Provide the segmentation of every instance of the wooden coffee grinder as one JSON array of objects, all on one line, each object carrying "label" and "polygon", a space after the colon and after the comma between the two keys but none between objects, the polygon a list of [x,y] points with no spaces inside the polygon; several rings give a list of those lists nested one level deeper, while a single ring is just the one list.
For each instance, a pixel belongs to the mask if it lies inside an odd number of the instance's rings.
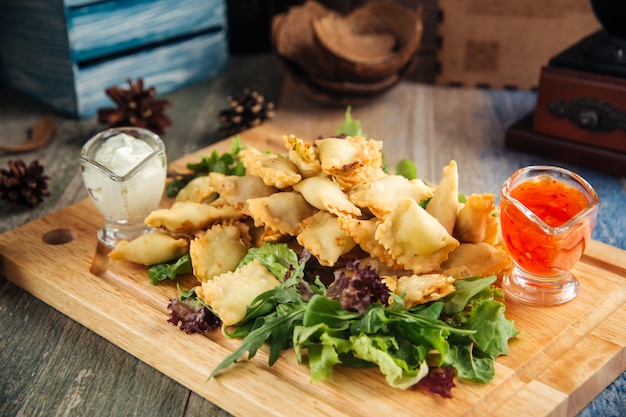
[{"label": "wooden coffee grinder", "polygon": [[626,177],[626,0],[591,0],[592,10],[603,27],[555,56],[541,70],[535,111],[511,127],[506,131],[505,147],[542,155]]}]

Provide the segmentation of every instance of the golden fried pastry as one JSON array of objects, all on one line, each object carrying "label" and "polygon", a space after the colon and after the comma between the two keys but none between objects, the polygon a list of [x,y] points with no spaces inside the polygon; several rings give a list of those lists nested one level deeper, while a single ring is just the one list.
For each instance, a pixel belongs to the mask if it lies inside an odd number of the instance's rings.
[{"label": "golden fried pastry", "polygon": [[338,216],[361,216],[361,210],[352,203],[344,192],[340,188],[337,184],[327,177],[316,176],[305,179],[294,185],[293,189],[301,193],[307,202],[313,206],[321,210],[325,210]]},{"label": "golden fried pastry", "polygon": [[343,139],[335,138],[329,138],[318,140],[315,143],[319,150],[319,154],[322,170],[327,174],[334,177],[334,178],[342,189],[347,190],[358,184],[365,182],[370,182],[385,174],[382,168],[383,159],[382,156],[382,142],[373,140],[368,140],[362,137],[356,136]]},{"label": "golden fried pastry", "polygon": [[211,279],[216,276],[229,271],[233,271],[241,260],[246,254],[249,248],[249,241],[242,237],[241,229],[234,225],[215,225],[208,230],[198,233],[194,239],[190,242],[189,251],[191,258],[194,276],[200,281],[206,281]]},{"label": "golden fried pastry", "polygon": [[256,259],[239,269],[216,276],[212,279],[204,282],[195,289],[197,296],[205,301],[215,312],[226,326],[234,325],[244,318],[248,307],[257,296],[281,284],[279,280],[265,267]]},{"label": "golden fried pastry", "polygon": [[209,181],[213,189],[219,194],[220,198],[224,203],[235,207],[248,215],[246,200],[254,198],[266,197],[278,191],[275,187],[266,185],[260,177],[249,175],[242,176],[228,175],[213,172],[208,175]]},{"label": "golden fried pastry", "polygon": [[396,262],[417,274],[431,273],[438,270],[441,263],[447,259],[449,253],[456,248],[459,244],[436,219],[419,206],[416,201],[408,197],[402,197],[390,214],[385,217],[376,230],[375,237],[387,250]]},{"label": "golden fried pastry", "polygon": [[187,185],[180,190],[176,196],[175,201],[189,201],[199,203],[207,203],[217,199],[217,194],[215,190],[210,184],[208,176],[199,176],[190,181]]},{"label": "golden fried pastry", "polygon": [[300,174],[305,178],[311,177],[320,174],[321,170],[321,166],[317,149],[312,143],[308,143],[299,138],[294,135],[284,135],[283,138],[287,152],[288,159],[295,164]]},{"label": "golden fried pastry", "polygon": [[281,155],[260,152],[259,150],[250,147],[243,150],[240,153],[241,160],[246,170],[246,174],[260,177],[266,185],[282,189],[286,188],[300,181],[302,177],[299,173],[295,164],[285,157]]},{"label": "golden fried pastry", "polygon": [[136,238],[131,241],[119,241],[116,246],[109,254],[110,259],[118,261],[127,261],[145,265],[152,265],[167,262],[178,258],[186,254],[189,248],[189,242],[183,238],[175,238],[168,234],[156,230]]},{"label": "golden fried pastry", "polygon": [[357,244],[366,252],[373,257],[380,259],[387,266],[395,270],[400,270],[404,268],[397,263],[384,246],[375,239],[375,234],[381,220],[375,218],[367,220],[351,218],[338,218],[338,223],[345,232],[354,239]]},{"label": "golden fried pastry", "polygon": [[317,210],[307,202],[300,193],[293,191],[287,192],[279,192],[266,197],[250,199],[247,202],[250,215],[254,220],[256,226],[264,226],[285,235],[296,236],[301,230],[300,224],[302,220],[314,214]]},{"label": "golden fried pastry", "polygon": [[211,224],[220,221],[241,219],[244,215],[234,207],[230,206],[223,206],[217,207],[205,204],[186,201],[184,202],[175,202],[170,208],[155,210],[146,217],[145,224],[151,227],[158,228],[163,228],[170,232],[177,234],[187,234],[202,230]]},{"label": "golden fried pastry", "polygon": [[438,300],[447,295],[455,291],[454,283],[454,278],[441,274],[427,274],[425,275],[418,275],[402,276],[398,277],[397,282],[395,286],[394,293],[404,297],[405,308],[410,308],[416,305]]},{"label": "golden fried pastry", "polygon": [[493,246],[485,242],[477,243],[462,243],[450,254],[448,258],[440,267],[440,272],[457,278],[464,278],[480,276],[484,277],[494,275],[499,275],[510,267],[512,263],[511,259],[507,252],[504,248],[497,246]]},{"label": "golden fried pastry", "polygon": [[443,170],[443,176],[440,181],[435,190],[432,198],[426,207],[426,211],[439,221],[444,227],[449,234],[453,233],[454,226],[456,221],[457,213],[460,208],[460,204],[458,200],[459,191],[458,188],[458,173],[456,161],[451,161]]},{"label": "golden fried pastry", "polygon": [[486,242],[492,245],[496,243],[498,236],[498,220],[496,216],[496,212],[495,199],[493,195],[485,193],[486,194],[473,194],[468,197],[466,202],[458,213],[453,233],[453,236],[461,242],[470,243]]},{"label": "golden fried pastry", "polygon": [[434,189],[418,179],[410,180],[400,175],[385,175],[371,182],[358,185],[350,192],[349,198],[356,206],[369,209],[376,217],[382,218],[391,211],[396,204],[399,198],[404,196],[409,197],[415,200],[419,203],[432,197]]},{"label": "golden fried pastry", "polygon": [[334,266],[340,256],[352,250],[356,245],[354,239],[347,234],[339,225],[337,216],[322,210],[302,221],[302,231],[297,237],[298,243],[311,252],[318,260],[321,265],[326,266]]}]

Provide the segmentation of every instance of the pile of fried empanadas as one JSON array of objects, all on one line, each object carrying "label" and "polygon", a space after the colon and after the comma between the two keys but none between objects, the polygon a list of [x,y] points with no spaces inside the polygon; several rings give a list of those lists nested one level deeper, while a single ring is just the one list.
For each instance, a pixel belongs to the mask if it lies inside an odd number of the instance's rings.
[{"label": "pile of fried empanadas", "polygon": [[405,296],[406,307],[441,298],[454,290],[453,280],[476,276],[499,275],[511,266],[511,260],[499,240],[499,218],[493,194],[471,194],[460,203],[456,161],[449,161],[437,185],[389,173],[383,169],[382,142],[362,137],[327,138],[308,143],[293,135],[285,135],[285,154],[267,153],[251,147],[243,149],[239,156],[246,169],[246,176],[228,176],[216,173],[194,179],[179,193],[172,207],[153,211],[144,221],[155,231],[129,242],[121,242],[110,254],[110,258],[149,265],[171,261],[189,252],[192,261],[193,272],[199,283],[196,291],[228,325],[236,323],[245,313],[245,306],[260,293],[280,283],[259,264],[234,270],[250,248],[260,246],[267,242],[286,242],[297,251],[306,248],[323,267],[343,268],[345,258],[359,257],[376,270],[393,292]]}]

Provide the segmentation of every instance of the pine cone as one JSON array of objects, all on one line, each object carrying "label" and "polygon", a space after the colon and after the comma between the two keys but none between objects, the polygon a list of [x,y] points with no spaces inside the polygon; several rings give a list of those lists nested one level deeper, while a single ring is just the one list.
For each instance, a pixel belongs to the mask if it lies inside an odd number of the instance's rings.
[{"label": "pine cone", "polygon": [[1,197],[20,205],[27,205],[33,207],[42,202],[43,198],[50,194],[48,187],[49,177],[43,174],[44,170],[43,166],[36,160],[32,161],[28,167],[22,160],[8,160],[9,171],[4,169],[0,170],[0,197]]},{"label": "pine cone", "polygon": [[165,109],[170,107],[169,101],[155,98],[157,88],[153,87],[144,90],[144,81],[139,77],[135,83],[128,79],[129,88],[127,90],[117,86],[113,86],[105,89],[105,93],[117,104],[118,108],[103,108],[98,110],[98,122],[112,127],[131,126],[145,128],[159,135],[163,135],[166,127],[173,125],[170,118],[164,114]]},{"label": "pine cone", "polygon": [[239,132],[249,127],[258,126],[263,120],[274,118],[274,105],[271,101],[266,103],[264,97],[257,92],[249,89],[244,89],[243,93],[236,97],[228,96],[229,108],[221,111],[218,115],[218,119],[221,124],[220,131],[229,136]]}]

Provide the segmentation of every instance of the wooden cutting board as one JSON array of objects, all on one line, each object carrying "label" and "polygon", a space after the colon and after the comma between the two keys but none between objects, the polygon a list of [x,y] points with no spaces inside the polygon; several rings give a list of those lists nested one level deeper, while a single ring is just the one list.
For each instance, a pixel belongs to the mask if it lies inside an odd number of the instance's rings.
[{"label": "wooden cutting board", "polygon": [[[579,411],[626,369],[626,252],[593,240],[574,271],[582,284],[577,299],[562,306],[546,308],[507,304],[507,314],[522,332],[510,345],[510,355],[497,359],[495,379],[487,385],[458,381],[452,399],[445,399],[420,391],[402,391],[388,387],[377,369],[335,369],[329,382],[310,384],[308,367],[297,364],[293,351],[285,351],[273,368],[267,365],[267,350],[260,351],[255,358],[235,365],[209,382],[207,377],[215,367],[240,342],[223,338],[219,331],[206,335],[188,335],[168,322],[167,301],[178,294],[174,283],[150,286],[143,266],[110,263],[107,271],[94,275],[90,270],[97,248],[96,233],[103,220],[89,199],[85,200],[0,235],[0,272],[11,281],[53,307],[232,414],[243,416],[270,415],[274,416],[313,415],[328,416],[403,415],[475,416],[498,415],[571,416]],[[241,142],[263,150],[282,150],[282,130],[270,124],[265,124],[241,134]],[[179,169],[214,150],[230,150],[230,142],[226,141],[197,152],[171,164]],[[193,286],[189,280],[183,286]]]}]

